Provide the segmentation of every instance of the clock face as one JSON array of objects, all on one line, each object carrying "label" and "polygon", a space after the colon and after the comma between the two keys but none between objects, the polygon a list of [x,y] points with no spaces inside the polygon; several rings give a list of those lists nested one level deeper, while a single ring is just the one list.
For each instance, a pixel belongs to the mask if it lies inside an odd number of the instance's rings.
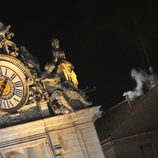
[{"label": "clock face", "polygon": [[5,61],[0,61],[0,110],[5,111],[11,112],[16,110],[22,106],[23,105],[24,105],[27,100],[28,94],[28,88],[26,83],[26,79],[24,73],[15,65],[9,62]]}]

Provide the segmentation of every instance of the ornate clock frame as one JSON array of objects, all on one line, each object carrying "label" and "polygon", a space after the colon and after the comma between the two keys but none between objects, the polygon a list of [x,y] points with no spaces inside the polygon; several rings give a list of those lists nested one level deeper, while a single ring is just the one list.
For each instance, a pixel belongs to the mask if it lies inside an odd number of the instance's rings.
[{"label": "ornate clock frame", "polygon": [[[20,97],[19,103],[17,100],[17,106],[15,103],[15,106],[9,106],[10,103],[11,105],[11,102],[7,101],[10,99],[3,100],[5,105],[6,103],[8,104],[5,109],[4,104],[2,108],[2,104],[1,102],[0,109],[0,110],[5,112],[9,112],[11,113],[16,111],[24,105],[25,105],[28,99],[29,95],[29,88],[28,79],[29,81],[32,77],[32,76],[29,70],[21,61],[14,57],[6,54],[0,54],[0,67],[5,67],[15,72],[15,74],[17,74],[22,83],[22,88],[21,92],[23,93]],[[9,79],[7,80],[10,81],[10,85],[12,81],[13,82],[10,76],[5,77]],[[2,95],[4,94],[1,94],[1,98],[0,99],[2,103]],[[2,88],[5,89],[5,87]],[[12,70],[13,69],[15,70]],[[1,75],[2,77],[2,74]],[[14,86],[14,83],[13,84]],[[13,95],[14,97],[14,94]]]}]

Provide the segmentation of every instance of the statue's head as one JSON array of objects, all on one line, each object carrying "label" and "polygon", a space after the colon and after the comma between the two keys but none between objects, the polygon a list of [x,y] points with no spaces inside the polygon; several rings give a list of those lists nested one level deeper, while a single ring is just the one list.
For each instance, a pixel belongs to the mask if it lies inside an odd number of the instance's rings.
[{"label": "statue's head", "polygon": [[60,43],[59,45],[60,41],[56,38],[54,38],[51,42],[51,46],[55,49],[59,49],[60,47]]}]

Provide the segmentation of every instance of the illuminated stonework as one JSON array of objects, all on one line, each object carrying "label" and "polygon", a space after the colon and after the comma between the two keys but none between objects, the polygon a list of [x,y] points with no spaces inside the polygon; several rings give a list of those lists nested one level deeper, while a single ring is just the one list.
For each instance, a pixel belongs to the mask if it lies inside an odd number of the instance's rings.
[{"label": "illuminated stonework", "polygon": [[79,89],[77,77],[74,71],[73,65],[67,60],[64,52],[60,50],[59,41],[60,40],[54,39],[51,45],[52,47],[52,62],[45,65],[43,73],[40,69],[39,64],[33,55],[27,51],[25,47],[17,48],[15,43],[10,39],[14,34],[9,32],[10,26],[6,26],[1,23],[0,26],[0,157],[5,158],[82,158],[104,158],[104,157],[93,122],[101,115],[100,106],[96,107],[89,107],[93,104],[88,101],[84,92]]},{"label": "illuminated stonework", "polygon": [[96,131],[93,122],[100,116],[99,107],[92,107],[94,108],[89,108],[81,110],[69,114],[46,118],[37,120],[38,121],[29,122],[1,129],[0,132],[1,137],[0,142],[0,151],[4,158],[10,158],[14,157],[14,154],[24,155],[24,158],[57,158],[61,157],[66,158],[104,158],[104,157]]}]

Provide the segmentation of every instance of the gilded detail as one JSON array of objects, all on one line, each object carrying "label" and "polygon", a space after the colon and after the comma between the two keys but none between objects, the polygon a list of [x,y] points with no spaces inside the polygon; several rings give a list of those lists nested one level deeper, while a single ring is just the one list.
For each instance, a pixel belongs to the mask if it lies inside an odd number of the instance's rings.
[{"label": "gilded detail", "polygon": [[0,110],[10,112],[15,112],[21,108],[22,106],[34,103],[34,104],[38,105],[39,103],[46,102],[50,110],[55,114],[63,114],[72,112],[79,109],[85,108],[91,105],[92,103],[88,101],[86,96],[84,92],[79,89],[79,85],[76,73],[75,73],[73,64],[67,60],[66,55],[64,51],[60,49],[60,41],[57,39],[53,39],[51,43],[52,51],[52,60],[44,66],[44,71],[41,71],[40,66],[38,59],[31,54],[24,46],[17,48],[16,44],[11,40],[14,34],[9,31],[11,26],[6,26],[2,23],[0,23]]}]

